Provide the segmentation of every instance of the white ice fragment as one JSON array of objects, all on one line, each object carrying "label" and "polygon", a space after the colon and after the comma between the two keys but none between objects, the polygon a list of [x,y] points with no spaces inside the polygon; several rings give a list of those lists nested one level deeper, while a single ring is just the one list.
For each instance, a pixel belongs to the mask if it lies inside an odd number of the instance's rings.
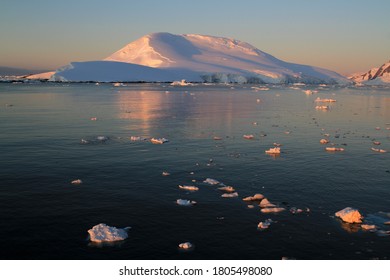
[{"label": "white ice fragment", "polygon": [[139,136],[131,136],[130,139],[132,141],[143,141],[147,139]]},{"label": "white ice fragment", "polygon": [[176,202],[178,205],[183,206],[191,206],[197,203],[195,202],[197,201],[192,201],[184,199],[177,199]]},{"label": "white ice fragment", "polygon": [[322,144],[328,144],[329,142],[329,140],[327,139],[321,139],[320,142]]},{"label": "white ice fragment", "polygon": [[329,103],[336,102],[336,100],[334,99],[322,99],[318,97],[315,101],[316,102],[320,102]]},{"label": "white ice fragment", "polygon": [[184,250],[188,250],[193,248],[193,244],[189,242],[185,242],[178,245],[179,248]]},{"label": "white ice fragment", "polygon": [[350,223],[362,223],[362,216],[358,210],[350,207],[347,207],[335,213],[335,216],[340,218],[341,219],[345,222]]},{"label": "white ice fragment", "polygon": [[93,121],[97,121],[97,117],[91,117],[90,120]]},{"label": "white ice fragment", "polygon": [[271,219],[267,219],[264,221],[259,223],[258,226],[259,229],[268,229],[271,224],[274,221]]},{"label": "white ice fragment", "polygon": [[375,148],[372,147],[371,150],[375,152],[384,153],[388,152],[387,151],[387,150]]},{"label": "white ice fragment", "polygon": [[78,185],[82,184],[82,180],[78,179],[71,181],[71,184]]},{"label": "white ice fragment", "polygon": [[211,178],[207,178],[202,182],[212,185],[217,185],[222,183],[217,180]]},{"label": "white ice fragment", "polygon": [[163,171],[162,174],[162,176],[168,176],[171,174],[169,172]]},{"label": "white ice fragment", "polygon": [[199,189],[199,188],[195,186],[183,185],[179,185],[179,188],[184,190],[193,191],[198,191]]},{"label": "white ice fragment", "polygon": [[228,198],[238,197],[238,193],[236,192],[232,192],[234,193],[225,193],[221,195],[221,197]]},{"label": "white ice fragment", "polygon": [[250,134],[248,135],[243,135],[244,140],[245,139],[249,139],[248,140],[254,139],[254,135]]},{"label": "white ice fragment", "polygon": [[122,229],[114,227],[111,227],[103,223],[99,223],[101,224],[96,225],[91,229],[88,230],[89,235],[92,242],[109,242],[120,241],[125,239],[128,238],[127,229],[128,231],[129,227]]},{"label": "white ice fragment", "polygon": [[95,138],[99,141],[107,141],[109,138],[106,136],[98,136]]}]

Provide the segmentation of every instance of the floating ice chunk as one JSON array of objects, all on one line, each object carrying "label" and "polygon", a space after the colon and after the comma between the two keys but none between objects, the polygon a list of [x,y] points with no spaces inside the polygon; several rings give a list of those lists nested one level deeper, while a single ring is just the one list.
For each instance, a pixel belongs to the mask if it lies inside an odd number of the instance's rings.
[{"label": "floating ice chunk", "polygon": [[116,82],[118,83],[114,83],[113,86],[116,87],[124,86],[124,84],[122,83]]},{"label": "floating ice chunk", "polygon": [[130,139],[132,141],[142,141],[146,140],[146,138],[138,136],[131,136]]},{"label": "floating ice chunk", "polygon": [[218,136],[214,136],[213,139],[214,140],[222,140],[222,138]]},{"label": "floating ice chunk", "polygon": [[259,205],[260,207],[265,208],[271,207],[275,207],[277,205],[272,204],[267,198],[263,198],[265,199],[262,199]]},{"label": "floating ice chunk", "polygon": [[304,93],[308,95],[310,95],[314,93],[312,90],[303,90]]},{"label": "floating ice chunk", "polygon": [[192,201],[184,199],[177,199],[176,203],[181,206],[191,206],[196,204],[197,203],[196,201]]},{"label": "floating ice chunk", "polygon": [[223,184],[217,180],[211,178],[207,178],[202,182],[212,185],[216,185]]},{"label": "floating ice chunk", "polygon": [[362,216],[358,210],[350,207],[347,207],[335,213],[335,216],[338,217],[347,223],[362,223]]},{"label": "floating ice chunk", "polygon": [[168,176],[171,174],[169,172],[163,171],[162,174],[162,176]]},{"label": "floating ice chunk", "polygon": [[388,150],[373,148],[372,146],[371,150],[375,152],[384,153],[388,152],[386,151]]},{"label": "floating ice chunk", "polygon": [[324,102],[329,103],[336,102],[336,100],[334,99],[322,99],[318,97],[315,101],[316,102]]},{"label": "floating ice chunk", "polygon": [[97,117],[91,117],[90,120],[93,121],[97,121]]},{"label": "floating ice chunk", "polygon": [[165,138],[151,138],[150,141],[154,144],[163,144],[167,142],[169,142],[169,140]]},{"label": "floating ice chunk", "polygon": [[293,207],[291,207],[290,210],[291,213],[294,214],[298,214],[303,212],[303,210],[299,208]]},{"label": "floating ice chunk", "polygon": [[234,192],[235,192],[235,189],[231,186],[226,186],[218,188],[219,190],[224,191],[229,193]]},{"label": "floating ice chunk", "polygon": [[234,193],[225,193],[221,195],[221,197],[228,198],[238,197],[238,193],[236,192],[232,192]]},{"label": "floating ice chunk", "polygon": [[271,224],[274,221],[271,219],[267,219],[264,221],[259,223],[258,225],[258,229],[268,229]]},{"label": "floating ice chunk", "polygon": [[179,185],[179,188],[184,190],[193,191],[198,191],[199,189],[199,188],[195,186],[183,185]]},{"label": "floating ice chunk", "polygon": [[281,207],[273,207],[271,208],[262,208],[261,211],[263,213],[276,213],[281,212],[286,210],[285,208]]},{"label": "floating ice chunk", "polygon": [[282,145],[282,144],[275,142],[273,143],[274,147],[281,147]]},{"label": "floating ice chunk", "polygon": [[244,140],[245,139],[249,139],[248,140],[254,139],[254,135],[250,134],[251,135],[243,135]]},{"label": "floating ice chunk", "polygon": [[83,144],[88,144],[91,142],[87,141],[89,140],[81,139],[80,143]]},{"label": "floating ice chunk", "polygon": [[373,144],[376,145],[381,145],[381,142],[377,141],[373,141]]},{"label": "floating ice chunk", "polygon": [[377,229],[375,225],[366,224],[362,224],[361,227],[362,229],[366,230],[375,231]]},{"label": "floating ice chunk", "polygon": [[331,108],[329,106],[323,105],[319,105],[315,107],[315,109],[320,110],[328,110]]},{"label": "floating ice chunk", "polygon": [[128,238],[127,230],[131,228],[129,227],[122,229],[114,227],[111,227],[103,223],[99,223],[101,224],[96,225],[91,229],[88,230],[89,235],[92,242],[109,242],[120,241],[125,239]]},{"label": "floating ice chunk", "polygon": [[82,184],[82,180],[78,179],[71,181],[71,184],[78,185]]},{"label": "floating ice chunk", "polygon": [[243,198],[243,201],[248,201],[246,202],[250,201],[248,202],[253,201],[259,201],[263,199],[264,197],[264,195],[260,194],[255,194],[254,196],[250,196]]},{"label": "floating ice chunk", "polygon": [[334,147],[326,147],[325,150],[328,151],[344,151],[344,148]]},{"label": "floating ice chunk", "polygon": [[330,141],[327,139],[321,139],[320,142],[322,144],[328,144]]},{"label": "floating ice chunk", "polygon": [[265,151],[265,153],[270,154],[279,154],[281,153],[280,148],[281,147],[273,147],[275,148],[270,148],[270,149]]},{"label": "floating ice chunk", "polygon": [[102,141],[103,142],[108,140],[110,138],[106,136],[98,136],[95,138],[99,141]]},{"label": "floating ice chunk", "polygon": [[188,250],[193,248],[193,244],[189,242],[185,242],[178,245],[179,248],[184,250]]}]

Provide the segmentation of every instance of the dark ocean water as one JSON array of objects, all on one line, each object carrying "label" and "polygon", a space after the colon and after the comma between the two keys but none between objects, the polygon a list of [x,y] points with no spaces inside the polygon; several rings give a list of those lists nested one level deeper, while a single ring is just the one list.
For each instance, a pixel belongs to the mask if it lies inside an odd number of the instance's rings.
[{"label": "dark ocean water", "polygon": [[[390,230],[390,226],[383,225],[382,218],[390,220],[390,153],[376,153],[371,150],[373,140],[381,142],[380,148],[390,151],[390,89],[321,87],[318,93],[307,95],[301,91],[317,87],[292,88],[286,87],[272,87],[267,91],[257,91],[248,86],[201,85],[182,87],[153,84],[135,84],[122,87],[86,84],[0,84],[0,259],[280,259],[284,257],[303,259],[389,259],[390,236],[381,236],[344,223],[333,216],[335,212],[348,206],[357,208],[369,221],[377,223],[381,230]],[[100,223],[118,227],[132,227],[125,241],[99,246],[88,241],[87,230]],[[259,207],[249,208],[241,198],[261,192],[272,202],[288,209],[278,214],[262,214]],[[201,182],[209,177],[235,187],[239,198],[222,198],[216,187]],[[130,142],[130,136],[169,138],[169,143],[154,145],[148,141]],[[319,142],[320,138],[327,138],[346,151],[334,153],[326,152]],[[316,110],[316,97],[337,99],[328,111]],[[282,144],[281,156],[273,157],[265,154],[275,141]],[[190,240],[195,246],[195,251],[183,253],[177,249],[178,244]],[[192,207],[180,207],[174,203],[179,198],[195,200],[199,203]],[[274,221],[268,230],[257,231],[257,224],[269,217]],[[193,193],[178,189],[178,184],[195,185],[201,189]],[[293,206],[311,211],[293,215],[287,210]],[[83,185],[72,185],[70,181],[81,178]],[[254,140],[243,139],[243,134],[254,134]],[[108,136],[108,141],[96,141],[97,136]],[[171,176],[162,176],[163,171],[170,172]],[[87,140],[90,144],[82,144],[81,139]],[[212,140],[216,135],[223,140]]]}]

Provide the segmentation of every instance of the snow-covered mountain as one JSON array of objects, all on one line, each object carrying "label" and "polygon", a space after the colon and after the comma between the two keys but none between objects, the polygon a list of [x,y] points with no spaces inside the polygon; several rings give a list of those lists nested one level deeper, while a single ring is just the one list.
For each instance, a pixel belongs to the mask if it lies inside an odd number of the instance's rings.
[{"label": "snow-covered mountain", "polygon": [[390,59],[389,61],[382,65],[381,67],[377,68],[373,68],[368,71],[368,72],[351,76],[350,79],[357,83],[360,83],[370,85],[383,85],[390,84]]},{"label": "snow-covered mountain", "polygon": [[164,82],[184,79],[193,82],[219,82],[288,83],[292,82],[345,84],[349,82],[346,78],[332,71],[316,67],[285,62],[274,57],[262,51],[247,43],[232,39],[220,37],[190,34],[178,35],[167,33],[155,33],[141,37],[101,61],[79,62],[68,65],[56,71],[50,80],[61,81],[100,81],[104,82],[121,81],[139,81],[154,82],[159,81]]}]

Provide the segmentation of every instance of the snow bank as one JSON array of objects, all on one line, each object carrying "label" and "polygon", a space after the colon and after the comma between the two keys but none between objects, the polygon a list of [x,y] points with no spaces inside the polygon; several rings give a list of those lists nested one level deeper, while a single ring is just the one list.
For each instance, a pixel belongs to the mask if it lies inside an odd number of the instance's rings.
[{"label": "snow bank", "polygon": [[92,242],[109,242],[120,241],[125,239],[128,238],[127,229],[130,229],[128,228],[122,229],[114,227],[111,227],[103,223],[99,223],[101,224],[96,225],[91,229],[88,230],[89,235]]}]

